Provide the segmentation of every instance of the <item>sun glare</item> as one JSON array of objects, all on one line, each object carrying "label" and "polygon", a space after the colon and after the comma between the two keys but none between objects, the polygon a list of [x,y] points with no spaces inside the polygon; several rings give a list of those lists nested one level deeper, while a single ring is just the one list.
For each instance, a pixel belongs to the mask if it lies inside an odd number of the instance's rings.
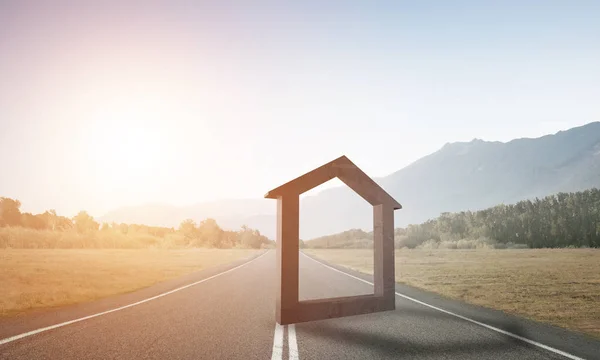
[{"label": "sun glare", "polygon": [[102,177],[103,181],[118,187],[126,187],[135,186],[143,180],[148,180],[159,172],[161,165],[167,161],[164,150],[166,139],[157,114],[148,108],[132,105],[118,108],[103,110],[95,113],[89,129],[87,148],[97,174]]}]

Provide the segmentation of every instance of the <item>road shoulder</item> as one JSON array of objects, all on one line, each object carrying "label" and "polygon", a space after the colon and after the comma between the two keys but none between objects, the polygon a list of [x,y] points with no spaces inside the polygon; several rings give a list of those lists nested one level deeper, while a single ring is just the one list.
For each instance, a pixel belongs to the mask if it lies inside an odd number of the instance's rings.
[{"label": "road shoulder", "polygon": [[8,317],[0,318],[0,340],[34,330],[111,310],[162,294],[192,283],[202,280],[226,271],[251,261],[266,253],[268,250],[246,258],[204,269],[179,277],[155,284],[145,288],[128,293],[118,294],[89,302],[36,310]]},{"label": "road shoulder", "polygon": [[[527,319],[500,311],[462,302],[434,293],[402,284],[396,283],[396,292],[407,297],[470,319],[554,348],[586,359],[600,359],[600,340],[588,335]],[[373,276],[335,264],[329,263],[309,254],[303,254],[313,259],[345,273],[373,283]]]}]

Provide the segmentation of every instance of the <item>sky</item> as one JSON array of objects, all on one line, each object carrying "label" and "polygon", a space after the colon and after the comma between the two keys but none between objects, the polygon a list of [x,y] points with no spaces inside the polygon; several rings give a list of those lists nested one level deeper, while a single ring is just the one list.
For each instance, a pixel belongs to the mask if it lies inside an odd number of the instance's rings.
[{"label": "sky", "polygon": [[119,206],[158,203],[181,205],[222,199],[263,197],[268,190],[344,154],[372,177],[385,176],[442,147],[445,143],[471,140],[508,141],[514,138],[536,137],[600,120],[600,1],[311,1],[211,1],[0,1],[0,195],[20,199],[23,211],[42,212],[48,208],[69,216],[85,209],[97,217]]}]

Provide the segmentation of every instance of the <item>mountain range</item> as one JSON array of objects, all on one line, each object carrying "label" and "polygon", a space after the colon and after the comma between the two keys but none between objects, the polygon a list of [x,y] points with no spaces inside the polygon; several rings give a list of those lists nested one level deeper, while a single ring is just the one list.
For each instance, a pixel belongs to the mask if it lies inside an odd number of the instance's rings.
[{"label": "mountain range", "polygon": [[[389,175],[373,179],[404,206],[395,213],[395,226],[403,226],[412,223],[419,223],[438,216],[441,212],[450,212],[482,209],[502,203],[513,203],[521,200],[541,197],[559,192],[572,192],[600,186],[600,121],[537,138],[523,138],[505,142],[491,142],[475,139],[469,142],[448,143],[440,149]],[[104,215],[100,220],[166,226],[177,226],[184,218],[199,220],[212,216],[225,229],[237,229],[243,224],[257,229],[270,238],[275,238],[275,202],[267,199],[233,199],[182,207],[154,204],[119,208]],[[308,239],[354,228],[372,231],[372,214],[370,206],[349,188],[341,186],[324,190],[314,195],[304,197],[301,201],[301,238]]]}]

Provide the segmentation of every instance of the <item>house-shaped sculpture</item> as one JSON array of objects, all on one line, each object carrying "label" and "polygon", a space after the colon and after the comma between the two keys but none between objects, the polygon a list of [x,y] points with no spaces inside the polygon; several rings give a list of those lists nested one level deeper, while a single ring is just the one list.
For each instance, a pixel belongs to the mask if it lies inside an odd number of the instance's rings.
[{"label": "house-shaped sculpture", "polygon": [[[395,309],[394,233],[394,210],[401,209],[401,205],[345,156],[343,156],[268,192],[265,197],[277,200],[277,285],[278,289],[276,307],[277,322],[281,325],[324,319],[364,314]],[[336,177],[338,178],[373,206],[374,264],[374,294],[368,295],[301,301],[299,299],[299,195]]]}]

